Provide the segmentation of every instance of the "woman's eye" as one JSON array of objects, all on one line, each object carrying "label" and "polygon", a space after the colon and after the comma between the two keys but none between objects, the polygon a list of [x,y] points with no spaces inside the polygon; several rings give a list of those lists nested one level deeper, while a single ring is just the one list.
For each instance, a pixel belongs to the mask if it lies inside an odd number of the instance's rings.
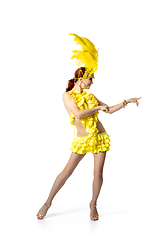
[{"label": "woman's eye", "polygon": [[92,81],[92,78],[88,79]]}]

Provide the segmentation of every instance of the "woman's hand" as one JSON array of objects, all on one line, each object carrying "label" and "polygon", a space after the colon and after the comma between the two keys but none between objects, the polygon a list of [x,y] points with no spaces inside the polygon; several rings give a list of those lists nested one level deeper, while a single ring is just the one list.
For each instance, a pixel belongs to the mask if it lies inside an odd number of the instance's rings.
[{"label": "woman's hand", "polygon": [[109,109],[110,108],[106,105],[102,105],[101,107],[100,105],[100,110],[104,112],[108,113]]},{"label": "woman's hand", "polygon": [[142,98],[142,97],[138,98],[131,98],[127,100],[127,103],[136,103],[137,106],[139,106],[139,104],[138,100]]}]

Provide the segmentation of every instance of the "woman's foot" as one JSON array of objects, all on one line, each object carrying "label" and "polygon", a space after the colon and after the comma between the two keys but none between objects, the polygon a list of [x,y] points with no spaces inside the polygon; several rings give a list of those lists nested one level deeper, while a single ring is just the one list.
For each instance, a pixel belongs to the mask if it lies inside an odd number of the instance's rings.
[{"label": "woman's foot", "polygon": [[49,204],[45,203],[39,211],[37,215],[36,215],[39,220],[41,220],[45,217],[48,210],[51,205],[52,204]]},{"label": "woman's foot", "polygon": [[93,205],[91,201],[90,204],[90,208],[91,212],[90,210],[90,216],[91,220],[95,221],[99,219],[99,216],[97,210],[96,205]]}]

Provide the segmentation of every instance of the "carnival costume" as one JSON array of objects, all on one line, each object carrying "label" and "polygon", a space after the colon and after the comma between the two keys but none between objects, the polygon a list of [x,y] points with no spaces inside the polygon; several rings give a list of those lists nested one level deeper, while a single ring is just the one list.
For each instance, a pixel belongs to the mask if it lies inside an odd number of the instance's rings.
[{"label": "carnival costume", "polygon": [[[80,137],[78,136],[74,137],[70,150],[73,152],[80,154],[84,154],[88,152],[95,153],[110,151],[110,140],[109,135],[105,132],[99,133],[97,127],[96,127],[98,120],[98,116],[99,112],[97,110],[97,112],[89,116],[80,119],[81,122],[88,133],[88,135],[86,136]],[[94,44],[92,42],[85,38],[80,37],[75,34],[69,34],[75,37],[75,41],[82,46],[82,51],[76,50],[73,51],[74,55],[73,54],[72,59],[75,58],[78,60],[77,65],[80,66],[84,66],[86,67],[86,71],[83,77],[83,78],[87,78],[89,76],[93,76],[94,78],[94,73],[97,69],[98,65],[98,52],[95,48]],[[73,88],[72,90],[68,91],[68,92],[71,97],[75,102],[80,110],[89,109],[93,108],[99,105],[93,94],[83,91],[81,93],[77,91]],[[73,113],[71,113],[70,118],[70,123],[71,125],[75,125],[74,121],[76,117]]]},{"label": "carnival costume", "polygon": [[[80,120],[84,127],[88,133],[88,135],[86,136],[80,137],[76,136],[73,141],[70,150],[77,153],[82,154],[89,152],[93,153],[97,153],[107,151],[111,150],[110,149],[110,141],[109,136],[106,132],[100,133],[98,133],[98,128],[97,130],[96,125],[98,121],[98,116],[99,112],[97,112],[87,117],[81,118]],[[74,88],[72,90],[68,92],[77,105],[80,110],[89,109],[98,106],[98,102],[97,101],[92,94],[84,91],[81,93],[77,92]],[[74,119],[77,117],[72,113],[71,112],[70,119],[70,123],[75,126]]]}]

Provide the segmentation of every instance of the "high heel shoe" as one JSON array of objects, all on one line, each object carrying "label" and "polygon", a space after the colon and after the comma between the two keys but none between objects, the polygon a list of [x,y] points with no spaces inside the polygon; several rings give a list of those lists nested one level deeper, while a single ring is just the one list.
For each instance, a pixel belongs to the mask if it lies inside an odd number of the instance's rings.
[{"label": "high heel shoe", "polygon": [[[98,220],[99,218],[98,211],[97,214],[93,215],[90,214],[90,219],[94,221]],[[89,207],[90,205],[90,209],[95,208],[96,208],[96,205],[92,205],[90,202]],[[96,210],[97,212],[97,209]]]},{"label": "high heel shoe", "polygon": [[[52,204],[49,204],[45,203],[39,211],[37,215],[36,215],[39,220],[41,220],[45,217],[47,212],[51,205]],[[45,207],[46,207],[46,210],[45,211],[41,209]],[[40,212],[45,212],[43,214]]]}]

